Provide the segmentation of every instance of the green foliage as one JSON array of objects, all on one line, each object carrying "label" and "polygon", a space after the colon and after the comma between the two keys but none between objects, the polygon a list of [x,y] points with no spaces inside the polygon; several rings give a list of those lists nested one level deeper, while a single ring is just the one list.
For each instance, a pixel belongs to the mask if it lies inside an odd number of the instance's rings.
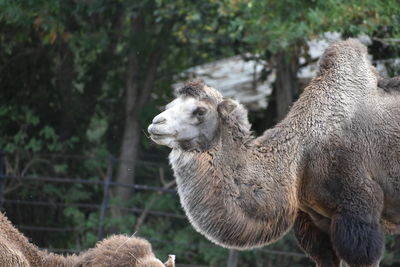
[{"label": "green foliage", "polygon": [[356,36],[360,34],[366,34],[373,37],[386,28],[392,28],[392,37],[399,38],[400,34],[400,29],[393,25],[398,25],[399,17],[400,5],[398,1],[385,1],[385,3],[376,0],[358,1],[346,1],[326,0],[305,1],[287,0],[282,1],[272,0],[267,1],[249,0],[234,1],[233,8],[240,11],[241,16],[235,22],[236,26],[237,36],[241,36],[245,42],[251,44],[254,49],[263,55],[266,50],[273,54],[279,51],[295,51],[300,46],[304,46],[306,41],[314,39],[326,32],[338,32],[342,33],[346,36]]},{"label": "green foliage", "polygon": [[0,133],[2,133],[2,138],[0,138],[0,147],[3,147],[4,152],[12,153],[16,153],[19,151],[34,153],[46,151],[51,152],[59,152],[73,146],[77,141],[77,137],[72,137],[68,140],[60,141],[58,136],[52,126],[42,124],[40,120],[39,116],[35,115],[34,111],[29,108],[23,106],[21,107],[2,106],[0,114],[0,119],[3,123]]}]

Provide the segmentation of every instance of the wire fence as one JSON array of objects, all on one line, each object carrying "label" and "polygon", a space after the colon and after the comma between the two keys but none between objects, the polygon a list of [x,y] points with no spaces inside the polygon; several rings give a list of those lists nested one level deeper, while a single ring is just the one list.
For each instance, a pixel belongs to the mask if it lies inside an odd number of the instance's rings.
[{"label": "wire fence", "polygon": [[[32,158],[61,159],[85,160],[89,159],[97,161],[107,161],[106,172],[105,177],[98,179],[87,179],[65,176],[59,177],[55,176],[29,175],[15,175],[7,174],[6,169],[6,154],[0,151],[0,206],[2,207],[6,204],[17,206],[36,206],[58,208],[72,207],[90,209],[99,211],[97,237],[99,241],[105,236],[104,227],[104,223],[109,209],[115,207],[124,212],[130,212],[140,214],[144,212],[150,215],[158,216],[177,219],[185,219],[184,215],[175,213],[134,207],[119,206],[114,204],[110,205],[110,190],[114,188],[119,187],[137,191],[144,191],[162,194],[172,194],[176,195],[176,190],[162,187],[142,184],[137,184],[119,183],[114,181],[114,167],[120,161],[114,157],[110,156],[106,158],[89,156],[73,155],[47,154],[39,154],[31,155]],[[51,184],[58,186],[65,184],[76,184],[94,186],[98,186],[102,188],[102,198],[99,203],[67,202],[47,200],[23,199],[8,198],[5,192],[5,185],[11,180],[15,182],[33,182]],[[44,232],[69,232],[78,231],[79,229],[71,227],[57,227],[26,225],[16,225],[20,230],[28,230]],[[143,165],[162,170],[160,163],[147,162],[138,160],[133,163],[136,165]],[[63,249],[55,249],[58,251],[63,251]],[[69,248],[64,251],[70,251]]]},{"label": "wire fence", "polygon": [[[11,174],[6,172],[6,155],[0,151],[0,207],[4,210],[4,206],[12,207],[16,206],[20,207],[25,206],[25,209],[31,207],[56,208],[65,208],[72,207],[97,211],[99,215],[97,229],[97,240],[103,239],[106,234],[105,228],[105,222],[110,209],[115,207],[124,212],[139,214],[147,214],[173,220],[186,220],[186,217],[181,213],[170,212],[150,209],[146,207],[129,207],[117,205],[111,202],[111,190],[118,187],[134,190],[134,192],[145,192],[156,193],[161,195],[170,194],[177,198],[177,193],[176,189],[144,184],[135,184],[119,183],[114,181],[115,171],[115,167],[119,160],[113,157],[102,158],[70,155],[44,154],[31,156],[37,158],[79,160],[77,161],[89,160],[107,162],[103,167],[105,169],[104,176],[100,179],[90,179],[67,176],[29,174],[19,175]],[[10,181],[22,183],[33,182],[47,184],[54,184],[55,186],[70,185],[83,185],[101,188],[98,193],[101,197],[97,203],[56,201],[51,199],[20,199],[13,197],[9,197],[6,193],[6,186]],[[85,229],[81,227],[62,227],[43,225],[32,225],[24,223],[20,223],[15,226],[22,231],[28,231],[38,233],[54,233],[81,232]],[[259,249],[260,252],[275,255],[283,255],[287,257],[305,258],[305,255],[301,253],[283,251],[268,249]],[[154,238],[149,238],[150,242],[154,242],[185,247],[191,247],[199,245],[167,240],[162,240]],[[137,161],[135,165],[149,166],[164,176],[164,165],[158,163],[142,161]],[[80,251],[79,249],[63,248],[48,248],[49,251],[64,253],[75,253]],[[204,265],[176,265],[180,266],[205,267]],[[172,174],[170,175],[168,180],[173,180]]]},{"label": "wire fence", "polygon": [[[104,220],[106,216],[106,212],[110,205],[110,196],[109,191],[110,187],[121,187],[131,189],[156,192],[161,193],[176,193],[176,190],[172,189],[167,189],[160,187],[137,184],[128,184],[113,182],[111,181],[112,177],[111,175],[104,181],[96,181],[72,178],[29,176],[20,176],[0,175],[0,179],[10,179],[25,180],[39,182],[64,183],[73,183],[97,185],[103,186],[103,199],[101,204],[75,203],[69,203],[51,202],[30,200],[28,201],[12,199],[8,199],[4,197],[0,200],[0,203],[7,203],[21,205],[46,206],[56,206],[60,207],[73,206],[77,207],[98,209],[101,211],[99,220],[98,239],[101,240],[104,236],[104,229],[103,231]],[[156,211],[152,210],[148,210],[147,213],[153,215],[184,219],[183,215],[165,212]],[[118,206],[119,209],[123,211],[128,211],[136,213],[141,213],[145,211],[145,209],[120,207]],[[61,231],[65,230],[70,231],[72,230],[65,228],[41,227],[41,231]],[[1,192],[0,195],[4,195]]]}]

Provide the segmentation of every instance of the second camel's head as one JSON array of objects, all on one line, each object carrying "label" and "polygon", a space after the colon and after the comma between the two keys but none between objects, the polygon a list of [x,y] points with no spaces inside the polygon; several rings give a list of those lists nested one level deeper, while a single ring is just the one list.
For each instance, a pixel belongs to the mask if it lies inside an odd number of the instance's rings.
[{"label": "second camel's head", "polygon": [[90,249],[78,256],[78,261],[72,266],[79,267],[107,267],[111,266],[118,267],[175,267],[175,256],[170,254],[167,262],[163,263],[158,259],[154,255],[151,244],[146,239],[135,237],[130,237],[123,235],[114,235],[97,243],[95,248]]},{"label": "second camel's head", "polygon": [[250,128],[247,118],[247,111],[237,102],[231,99],[224,99],[218,91],[210,87],[199,81],[193,81],[187,83],[177,91],[177,98],[166,105],[166,109],[155,117],[148,129],[152,140],[158,144],[167,146],[173,149],[180,149],[186,151],[207,151],[215,145],[220,137],[220,130],[223,122],[229,124],[229,121],[235,121],[236,127],[248,129]]}]

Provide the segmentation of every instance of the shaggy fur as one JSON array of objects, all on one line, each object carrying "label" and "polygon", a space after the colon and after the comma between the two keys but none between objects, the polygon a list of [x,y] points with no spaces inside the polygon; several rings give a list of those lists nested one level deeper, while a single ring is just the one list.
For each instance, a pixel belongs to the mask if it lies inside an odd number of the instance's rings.
[{"label": "shaggy fur", "polygon": [[9,244],[7,240],[2,237],[0,237],[0,262],[2,267],[30,267],[29,263],[22,253],[11,244]]},{"label": "shaggy fur", "polygon": [[[224,100],[216,90],[208,94],[212,88],[197,83],[190,89],[181,90],[178,98],[188,98],[206,93],[216,104],[207,106],[210,119],[216,117],[216,127],[207,130],[211,134],[204,139],[191,137],[184,147],[179,146],[180,131],[174,131],[174,135],[163,135],[163,130],[171,123],[168,110],[158,115],[148,130],[155,142],[173,147],[169,157],[176,179],[181,203],[194,228],[217,244],[230,248],[245,249],[263,246],[283,236],[293,225],[300,245],[318,266],[338,266],[341,259],[353,266],[378,266],[382,256],[384,243],[383,233],[400,234],[400,93],[393,89],[388,94],[383,79],[378,89],[378,74],[367,58],[367,49],[356,40],[348,40],[332,44],[325,52],[321,59],[319,72],[302,94],[283,121],[257,138],[252,137],[246,111],[240,104],[231,100]],[[187,114],[191,129],[195,126],[205,133],[204,124]],[[196,97],[198,106],[204,106],[201,100]],[[183,100],[175,105],[189,103]],[[172,141],[173,136],[177,141],[177,145]],[[205,90],[199,94],[202,85]],[[185,130],[185,124],[178,129]],[[168,137],[168,142],[162,141]],[[207,142],[213,145],[201,144]]]},{"label": "shaggy fur", "polygon": [[397,77],[381,79],[378,82],[378,86],[388,92],[395,91],[400,91],[400,76],[397,76]]},{"label": "shaggy fur", "polygon": [[79,264],[74,265],[74,267],[83,267],[87,266],[98,267],[109,266],[132,267],[170,267],[174,266],[171,258],[165,265],[158,260],[153,253],[150,243],[144,239],[138,238],[130,238],[122,235],[118,235],[104,240],[98,243],[95,248],[89,250],[80,255]]},{"label": "shaggy fur", "polygon": [[164,264],[156,258],[152,251],[150,243],[144,239],[119,235],[112,236],[98,243],[95,248],[90,249],[78,255],[71,255],[66,257],[41,250],[34,245],[30,243],[24,235],[14,228],[10,221],[0,212],[0,266],[3,267],[108,267],[112,266],[119,267],[175,267],[174,260],[172,257]]}]

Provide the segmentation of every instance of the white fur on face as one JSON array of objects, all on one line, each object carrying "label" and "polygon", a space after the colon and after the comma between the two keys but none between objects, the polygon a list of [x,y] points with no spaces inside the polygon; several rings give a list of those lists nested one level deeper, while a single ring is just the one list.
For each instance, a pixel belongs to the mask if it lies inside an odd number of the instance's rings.
[{"label": "white fur on face", "polygon": [[167,146],[171,148],[179,148],[179,141],[183,141],[196,140],[202,133],[206,135],[216,127],[216,117],[215,112],[208,112],[204,115],[204,119],[208,122],[201,126],[200,125],[199,118],[192,113],[199,107],[204,107],[208,109],[207,105],[192,97],[179,97],[167,105],[165,111],[156,116],[153,120],[152,124],[148,127],[148,131],[151,135],[151,139],[158,144]]}]

